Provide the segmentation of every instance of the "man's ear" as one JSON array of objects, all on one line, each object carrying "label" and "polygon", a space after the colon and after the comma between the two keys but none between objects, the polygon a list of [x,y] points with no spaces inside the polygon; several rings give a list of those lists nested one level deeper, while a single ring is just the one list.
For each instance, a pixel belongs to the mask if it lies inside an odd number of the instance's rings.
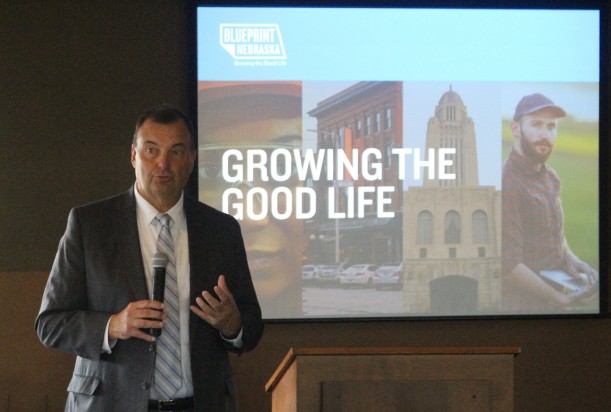
[{"label": "man's ear", "polygon": [[191,149],[191,163],[189,173],[190,175],[193,171],[193,170],[198,163],[197,162],[197,157],[198,153],[197,149]]},{"label": "man's ear", "polygon": [[135,167],[136,163],[135,164],[136,158],[136,148],[132,143],[131,150],[131,162],[133,167]]},{"label": "man's ear", "polygon": [[512,121],[511,126],[511,131],[514,138],[519,139],[521,135],[521,127],[519,123],[520,122]]}]

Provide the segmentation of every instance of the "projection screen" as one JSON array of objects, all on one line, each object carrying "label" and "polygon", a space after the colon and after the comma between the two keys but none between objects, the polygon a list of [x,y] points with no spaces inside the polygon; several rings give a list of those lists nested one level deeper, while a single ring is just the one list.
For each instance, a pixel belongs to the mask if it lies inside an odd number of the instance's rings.
[{"label": "projection screen", "polygon": [[600,308],[599,277],[599,124],[600,11],[594,10],[283,8],[197,7],[198,180],[200,200],[236,217],[241,225],[251,271],[265,319],[353,319],[357,318],[599,314]]}]

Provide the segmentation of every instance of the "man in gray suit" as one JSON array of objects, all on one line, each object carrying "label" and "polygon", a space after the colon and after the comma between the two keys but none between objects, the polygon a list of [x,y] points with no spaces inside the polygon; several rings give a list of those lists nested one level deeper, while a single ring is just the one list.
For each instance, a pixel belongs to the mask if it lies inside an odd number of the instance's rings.
[{"label": "man in gray suit", "polygon": [[[38,337],[44,345],[75,354],[77,358],[66,405],[66,411],[145,411],[150,410],[227,411],[236,410],[235,392],[228,352],[240,353],[254,348],[262,336],[263,328],[260,308],[251,279],[240,229],[235,219],[184,195],[183,190],[195,163],[196,149],[193,129],[187,116],[173,107],[161,106],[147,111],[138,119],[130,156],[136,177],[135,185],[125,193],[72,210],[49,277],[36,323]],[[176,289],[175,323],[169,313],[168,288],[165,304],[150,299],[153,282],[153,256],[158,249],[162,231],[167,228],[171,248],[171,265]],[[165,346],[173,359],[173,365],[164,364],[162,338],[173,340],[173,347]],[[170,393],[162,384],[171,370],[178,376]],[[159,339],[148,333],[149,328],[163,328]],[[170,223],[159,223],[160,215],[169,215]]]}]

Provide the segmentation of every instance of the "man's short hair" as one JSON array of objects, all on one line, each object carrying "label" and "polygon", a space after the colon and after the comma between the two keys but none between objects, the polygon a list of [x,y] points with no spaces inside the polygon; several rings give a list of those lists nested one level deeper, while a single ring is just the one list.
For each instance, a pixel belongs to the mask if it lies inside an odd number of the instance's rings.
[{"label": "man's short hair", "polygon": [[[229,82],[211,81],[211,82],[198,82],[198,132],[204,140],[217,131],[237,123],[246,123],[257,122],[272,119],[290,119],[302,117],[302,86],[300,81],[251,81]],[[249,136],[244,136],[246,143]]]},{"label": "man's short hair", "polygon": [[168,125],[181,121],[185,123],[188,129],[191,145],[191,149],[195,150],[196,148],[195,134],[193,125],[190,119],[185,113],[173,106],[164,104],[150,108],[143,113],[142,113],[137,120],[132,144],[137,145],[137,138],[139,129],[145,121],[150,119],[152,121],[159,124]]}]

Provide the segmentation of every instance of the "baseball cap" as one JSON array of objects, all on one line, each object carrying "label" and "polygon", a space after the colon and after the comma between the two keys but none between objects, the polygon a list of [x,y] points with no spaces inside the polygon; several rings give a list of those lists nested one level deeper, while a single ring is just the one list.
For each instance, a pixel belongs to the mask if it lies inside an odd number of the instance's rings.
[{"label": "baseball cap", "polygon": [[515,113],[513,117],[513,121],[518,121],[522,116],[533,113],[545,108],[549,108],[553,110],[558,117],[565,117],[566,113],[564,109],[554,104],[552,100],[540,93],[537,93],[525,96],[520,101],[516,107]]}]

